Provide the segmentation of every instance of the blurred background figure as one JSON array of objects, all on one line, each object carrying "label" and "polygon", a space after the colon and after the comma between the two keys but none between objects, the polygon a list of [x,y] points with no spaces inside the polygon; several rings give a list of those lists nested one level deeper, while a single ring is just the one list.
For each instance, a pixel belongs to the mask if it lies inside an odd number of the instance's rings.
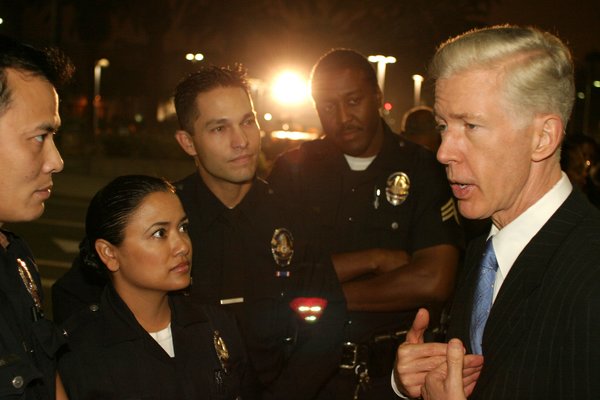
[{"label": "blurred background figure", "polygon": [[436,153],[441,143],[441,137],[436,128],[436,123],[432,108],[425,106],[418,106],[410,109],[404,114],[401,127],[402,133],[406,139],[421,145]]},{"label": "blurred background figure", "polygon": [[590,201],[595,206],[600,207],[600,169],[598,161],[600,154],[600,149],[598,144],[592,137],[582,134],[566,135],[565,139],[562,146],[561,159],[561,166],[568,176],[573,185],[583,191]]}]

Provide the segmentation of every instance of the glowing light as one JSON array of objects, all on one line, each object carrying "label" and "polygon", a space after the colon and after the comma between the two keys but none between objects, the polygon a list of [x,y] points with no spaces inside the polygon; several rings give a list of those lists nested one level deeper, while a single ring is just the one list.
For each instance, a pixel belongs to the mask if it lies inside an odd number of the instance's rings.
[{"label": "glowing light", "polygon": [[308,100],[309,93],[307,81],[294,72],[286,71],[276,78],[272,86],[272,96],[280,103],[288,105],[293,104],[298,104]]},{"label": "glowing light", "polygon": [[297,314],[300,318],[307,322],[312,323],[316,322],[320,317],[324,311],[327,304],[327,300],[323,298],[316,298],[318,297],[311,298],[299,297],[291,300],[290,306]]},{"label": "glowing light", "polygon": [[97,60],[96,65],[98,67],[106,68],[106,67],[110,66],[110,63],[108,59],[104,58]]},{"label": "glowing light", "polygon": [[3,20],[1,17],[0,19],[0,24],[4,23],[3,22]]},{"label": "glowing light", "polygon": [[265,113],[263,117],[265,121],[271,121],[273,118],[272,114],[268,113]]},{"label": "glowing light", "polygon": [[389,102],[385,102],[383,106],[383,107],[386,111],[390,111],[392,108],[392,104]]},{"label": "glowing light", "polygon": [[194,62],[197,61],[201,61],[204,59],[204,55],[201,53],[187,53],[185,56],[186,60]]},{"label": "glowing light", "polygon": [[367,58],[369,62],[378,63],[386,63],[384,64],[392,63],[396,63],[396,58],[392,56],[375,55],[371,55]]},{"label": "glowing light", "polygon": [[413,81],[418,83],[422,83],[424,81],[424,77],[420,75],[416,74],[412,76]]},{"label": "glowing light", "polygon": [[597,80],[593,82],[593,86],[597,88],[600,88],[600,81]]},{"label": "glowing light", "polygon": [[420,75],[416,74],[412,76],[412,78],[414,82],[414,105],[418,107],[421,103],[421,90],[422,82],[424,81],[424,77]]},{"label": "glowing light", "polygon": [[306,132],[294,131],[290,131],[279,130],[271,132],[271,137],[276,139],[289,140],[294,140],[294,141],[298,140],[305,141],[317,139],[320,135],[317,133]]}]

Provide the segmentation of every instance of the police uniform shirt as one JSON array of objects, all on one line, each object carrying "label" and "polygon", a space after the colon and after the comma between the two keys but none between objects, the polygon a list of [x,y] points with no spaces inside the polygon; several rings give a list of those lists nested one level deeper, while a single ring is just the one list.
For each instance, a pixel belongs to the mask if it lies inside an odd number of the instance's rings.
[{"label": "police uniform shirt", "polygon": [[[320,226],[322,242],[335,253],[355,251],[371,248],[386,248],[403,250],[411,254],[420,249],[442,244],[448,244],[463,247],[463,234],[458,222],[458,214],[442,166],[436,161],[433,153],[394,134],[384,122],[384,138],[381,151],[365,171],[351,171],[343,155],[328,138],[304,143],[297,149],[284,154],[276,162],[269,180],[276,190],[290,195],[290,201],[297,201],[298,207],[305,207],[312,215],[311,220]],[[390,312],[351,312],[352,323],[346,339],[358,342],[368,340],[372,334],[409,328],[415,312],[404,313]],[[406,198],[396,206],[385,196],[390,187],[389,178],[396,173],[403,173],[409,178],[410,186]]]},{"label": "police uniform shirt", "polygon": [[[191,297],[202,303],[220,304],[236,313],[250,359],[264,388],[263,399],[308,399],[314,397],[319,388],[338,367],[345,313],[344,298],[331,263],[321,263],[320,254],[310,245],[307,233],[302,229],[301,216],[287,207],[265,182],[257,179],[240,204],[233,209],[226,208],[206,186],[196,172],[175,185],[190,221],[190,234],[194,248],[193,257]],[[290,302],[297,297],[320,297],[329,300],[325,311],[318,322],[309,324],[301,320],[290,307]],[[290,231],[293,237],[294,254],[290,266],[279,267],[272,253],[271,242],[275,229],[284,228]]]},{"label": "police uniform shirt", "polygon": [[[244,348],[233,317],[214,307],[198,307],[191,304],[188,298],[178,294],[170,296],[172,315],[171,327],[175,357],[171,358],[163,349],[139,324],[127,306],[109,283],[104,291],[99,305],[94,305],[73,315],[64,325],[69,341],[69,350],[59,359],[59,372],[69,398],[79,400],[118,399],[221,399],[254,398],[254,384],[252,372],[248,370]],[[228,352],[227,360],[220,358],[215,343],[218,338],[222,339]]]},{"label": "police uniform shirt", "polygon": [[41,302],[42,290],[41,281],[30,250],[23,240],[8,231],[0,230],[0,238],[4,242],[0,248],[0,399],[52,399],[55,395],[55,355],[64,342],[64,338],[51,322],[44,318],[42,312],[36,306],[33,298],[26,288],[26,282]]}]

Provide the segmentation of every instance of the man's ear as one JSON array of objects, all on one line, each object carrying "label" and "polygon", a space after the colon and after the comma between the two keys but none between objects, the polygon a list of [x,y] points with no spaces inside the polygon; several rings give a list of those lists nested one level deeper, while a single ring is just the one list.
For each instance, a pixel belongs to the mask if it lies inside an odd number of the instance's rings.
[{"label": "man's ear", "polygon": [[110,272],[114,272],[118,271],[120,267],[116,253],[115,246],[109,242],[103,239],[97,239],[95,243],[95,249],[103,263],[106,265]]},{"label": "man's ear", "polygon": [[534,139],[532,157],[532,161],[541,161],[555,154],[560,147],[564,134],[564,126],[561,118],[558,115],[552,114],[537,117],[534,125],[536,132]]},{"label": "man's ear", "polygon": [[192,136],[188,132],[184,130],[177,130],[175,134],[175,138],[180,146],[188,155],[192,156],[196,156],[197,154],[193,140]]}]

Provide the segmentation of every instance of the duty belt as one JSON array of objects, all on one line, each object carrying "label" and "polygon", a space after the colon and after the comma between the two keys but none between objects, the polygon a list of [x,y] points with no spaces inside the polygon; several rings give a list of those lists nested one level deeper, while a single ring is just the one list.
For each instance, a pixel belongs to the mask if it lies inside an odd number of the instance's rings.
[{"label": "duty belt", "polygon": [[[372,376],[376,377],[381,376],[391,371],[392,364],[395,350],[400,343],[405,338],[407,331],[403,330],[390,333],[373,336],[368,342],[362,343],[344,342],[342,349],[342,355],[340,367],[343,371],[347,371],[352,373],[357,377],[357,382],[354,394],[354,399],[358,399],[361,391],[367,391],[369,387],[371,378],[370,371],[375,372]],[[383,357],[383,360],[378,360],[381,364],[377,365],[373,365],[375,359],[380,359],[377,355],[378,350],[381,345],[387,346],[384,351],[392,353],[391,358],[390,365],[387,365],[386,360],[390,357]]]}]

